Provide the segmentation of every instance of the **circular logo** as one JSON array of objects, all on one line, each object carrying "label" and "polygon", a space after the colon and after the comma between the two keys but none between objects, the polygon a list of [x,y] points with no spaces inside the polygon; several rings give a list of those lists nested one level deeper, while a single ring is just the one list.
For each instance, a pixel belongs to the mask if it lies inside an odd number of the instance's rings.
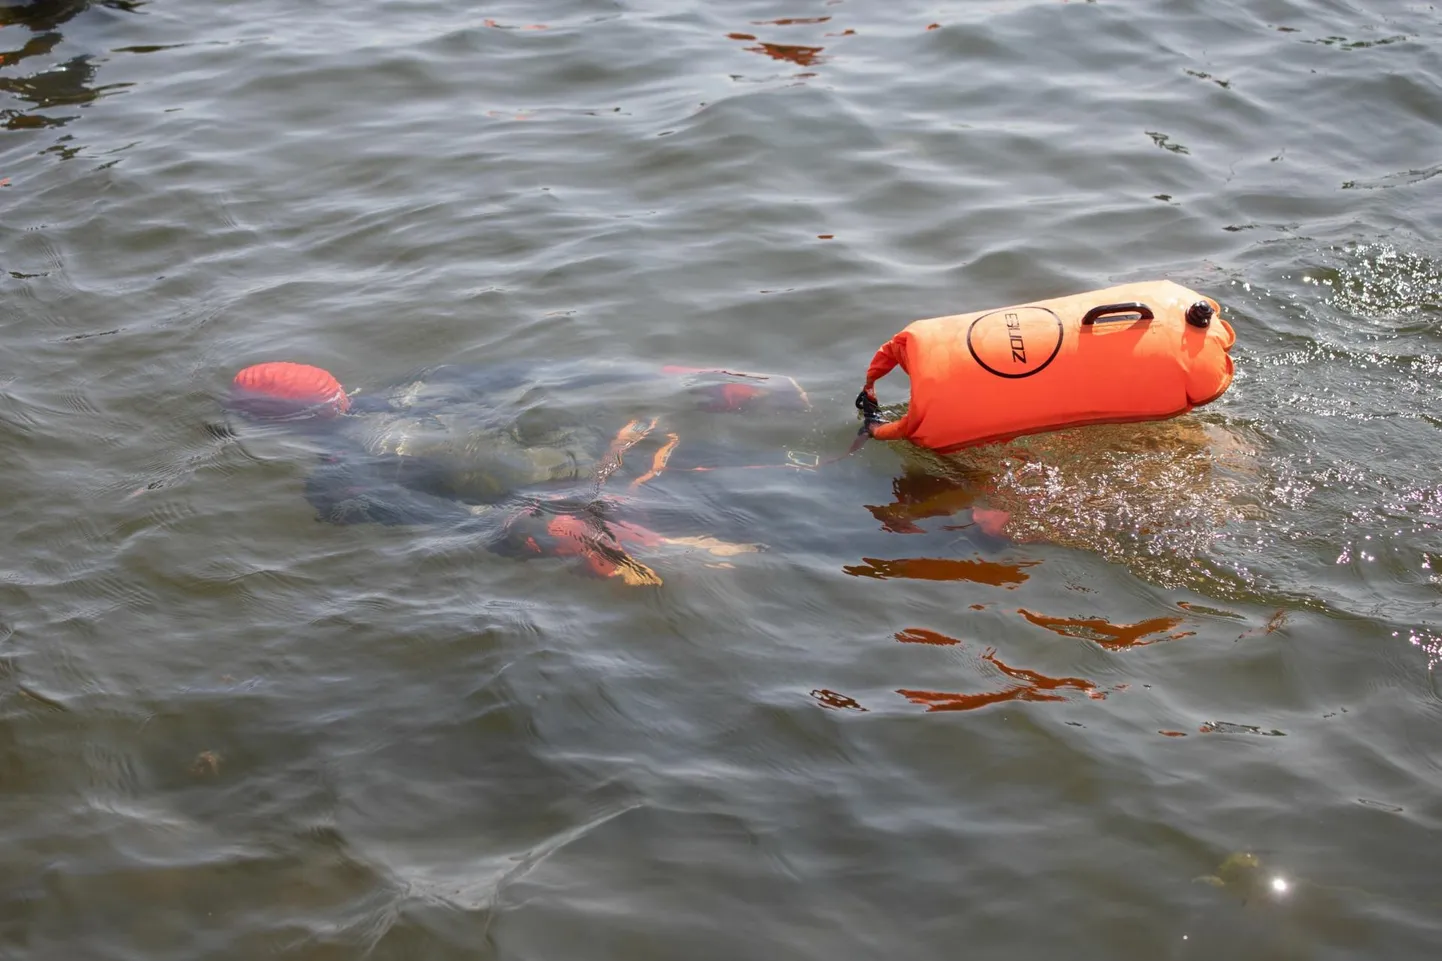
[{"label": "circular logo", "polygon": [[1050,310],[1035,306],[1023,306],[994,311],[981,316],[972,322],[967,337],[968,348],[978,364],[995,375],[1008,378],[1022,378],[1040,372],[1054,359],[1062,344],[1063,328],[1060,318]]}]

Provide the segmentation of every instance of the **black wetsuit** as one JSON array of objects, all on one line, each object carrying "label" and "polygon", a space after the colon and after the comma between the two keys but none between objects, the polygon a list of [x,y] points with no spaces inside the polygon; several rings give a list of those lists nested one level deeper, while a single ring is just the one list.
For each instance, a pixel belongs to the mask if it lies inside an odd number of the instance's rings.
[{"label": "black wetsuit", "polygon": [[[806,395],[789,379],[691,370],[669,373],[633,365],[591,362],[568,364],[522,362],[477,369],[448,366],[434,368],[380,392],[352,394],[349,414],[300,426],[321,451],[320,462],[307,478],[305,494],[320,520],[338,524],[441,525],[474,533],[499,553],[546,554],[556,543],[548,539],[549,523],[559,514],[579,519],[605,543],[608,520],[622,509],[634,521],[637,508],[619,494],[653,463],[653,456],[665,448],[661,461],[674,450],[685,420],[695,428],[670,463],[672,470],[729,463],[754,464],[764,451],[743,456],[728,443],[728,432],[745,433],[743,420],[716,420],[716,412],[793,411],[807,407]],[[618,432],[628,424],[651,426],[621,472],[609,479]],[[683,528],[695,524],[697,517],[677,518]],[[657,425],[656,412],[668,411],[667,423]],[[678,525],[654,516],[667,528]]]},{"label": "black wetsuit", "polygon": [[559,395],[612,382],[622,375],[553,368],[541,372],[521,364],[479,369],[437,367],[375,394],[359,393],[352,398],[349,414],[305,428],[323,451],[320,465],[307,477],[306,496],[322,520],[334,523],[427,524],[472,521],[525,494],[583,500],[597,492],[596,465],[606,448],[607,436],[552,402]]}]

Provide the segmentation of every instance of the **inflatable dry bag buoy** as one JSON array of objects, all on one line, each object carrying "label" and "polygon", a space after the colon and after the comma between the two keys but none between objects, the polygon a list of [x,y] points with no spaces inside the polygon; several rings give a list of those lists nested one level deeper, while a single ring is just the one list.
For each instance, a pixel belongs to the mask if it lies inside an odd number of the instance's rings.
[{"label": "inflatable dry bag buoy", "polygon": [[[866,414],[870,436],[885,440],[905,439],[940,452],[1024,435],[1082,425],[1165,419],[1217,399],[1232,382],[1233,366],[1228,352],[1236,339],[1232,327],[1220,318],[1217,302],[1168,280],[1131,284],[1005,308],[915,321],[875,352],[857,405]],[[899,364],[911,378],[911,399],[904,418],[881,423],[873,383]]]}]

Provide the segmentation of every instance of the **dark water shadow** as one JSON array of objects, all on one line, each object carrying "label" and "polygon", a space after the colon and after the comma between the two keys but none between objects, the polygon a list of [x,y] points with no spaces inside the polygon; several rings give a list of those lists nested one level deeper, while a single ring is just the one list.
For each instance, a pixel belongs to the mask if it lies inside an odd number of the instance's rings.
[{"label": "dark water shadow", "polygon": [[975,693],[963,693],[901,688],[896,692],[912,703],[924,706],[928,712],[969,711],[1011,701],[1044,702],[1065,702],[1080,694],[1093,699],[1104,699],[1108,694],[1095,683],[1081,677],[1054,677],[1033,670],[1010,666],[999,659],[994,648],[988,648],[979,659],[1007,678],[1016,682],[994,690]]},{"label": "dark water shadow", "polygon": [[1025,568],[1036,565],[1039,561],[1026,561],[1018,563],[1004,563],[975,559],[915,557],[891,559],[863,558],[863,564],[843,567],[845,572],[852,575],[883,579],[898,578],[937,581],[963,581],[991,586],[1014,587],[1028,579]]},{"label": "dark water shadow", "polygon": [[1181,617],[1159,617],[1128,624],[1114,624],[1101,617],[1058,617],[1039,614],[1021,608],[1018,613],[1031,623],[1063,636],[1084,638],[1110,650],[1116,650],[1149,645],[1161,641],[1181,639],[1193,635],[1194,631],[1174,631],[1183,622]]},{"label": "dark water shadow", "polygon": [[[97,4],[84,0],[43,0],[32,3],[0,6],[0,27],[22,27],[29,31],[11,39],[9,30],[0,35],[6,46],[0,49],[0,123],[6,130],[29,130],[63,126],[79,116],[67,109],[85,106],[111,90],[123,88],[130,84],[97,85],[96,76],[97,57],[83,53],[55,63],[52,56],[65,39],[60,27],[95,6],[127,13],[137,13],[145,3],[128,0],[106,0]],[[26,60],[33,61],[36,69],[27,73]]]}]

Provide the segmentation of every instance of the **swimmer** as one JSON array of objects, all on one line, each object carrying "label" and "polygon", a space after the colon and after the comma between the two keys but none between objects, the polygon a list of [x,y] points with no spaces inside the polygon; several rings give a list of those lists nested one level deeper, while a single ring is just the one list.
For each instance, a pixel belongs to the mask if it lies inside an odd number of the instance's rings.
[{"label": "swimmer", "polygon": [[[758,412],[809,407],[805,394],[791,379],[696,368],[666,368],[658,376],[591,365],[503,365],[479,370],[446,366],[434,368],[407,382],[375,393],[347,392],[329,371],[299,363],[263,363],[241,370],[234,378],[226,407],[249,424],[283,430],[317,449],[320,463],[307,477],[304,493],[320,519],[333,523],[426,524],[476,524],[484,517],[491,549],[514,556],[578,558],[584,570],[635,585],[660,585],[660,576],[633,556],[632,550],[669,546],[703,550],[720,557],[757,550],[757,545],[732,543],[705,536],[667,536],[616,516],[634,509],[634,495],[665,473],[680,444],[680,427],[636,411],[661,393],[674,397],[676,377],[684,377],[695,408],[707,412]],[[618,415],[608,428],[597,417],[577,418],[554,401],[578,390],[589,408],[620,396],[635,416]]]}]

